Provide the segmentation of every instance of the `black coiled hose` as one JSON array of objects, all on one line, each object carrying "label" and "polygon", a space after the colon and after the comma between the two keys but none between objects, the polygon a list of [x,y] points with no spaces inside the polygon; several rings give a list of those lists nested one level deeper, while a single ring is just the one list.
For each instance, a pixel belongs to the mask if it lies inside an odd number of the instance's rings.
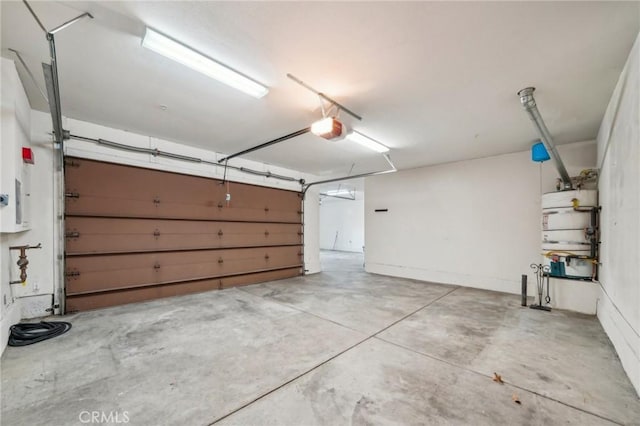
[{"label": "black coiled hose", "polygon": [[8,342],[8,346],[24,346],[32,344],[61,335],[67,332],[73,326],[67,322],[43,322],[37,323],[19,323],[10,327],[10,334]]}]

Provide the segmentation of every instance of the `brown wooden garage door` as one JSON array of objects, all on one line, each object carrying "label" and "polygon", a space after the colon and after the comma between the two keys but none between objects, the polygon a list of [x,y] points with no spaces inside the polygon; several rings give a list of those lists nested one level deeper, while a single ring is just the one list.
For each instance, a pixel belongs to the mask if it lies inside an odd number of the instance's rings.
[{"label": "brown wooden garage door", "polygon": [[[213,179],[68,157],[65,161],[65,225],[66,229],[65,266],[66,312],[73,312],[157,298],[230,287],[296,276],[302,274],[302,204],[301,193]],[[226,193],[232,194],[227,202]]]}]

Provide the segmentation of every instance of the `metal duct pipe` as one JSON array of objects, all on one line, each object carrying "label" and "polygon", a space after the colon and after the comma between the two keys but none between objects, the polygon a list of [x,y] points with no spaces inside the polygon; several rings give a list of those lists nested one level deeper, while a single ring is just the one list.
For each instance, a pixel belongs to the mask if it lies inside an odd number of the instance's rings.
[{"label": "metal duct pipe", "polygon": [[550,156],[553,160],[560,176],[565,190],[573,189],[571,179],[566,169],[554,144],[550,133],[544,122],[542,117],[537,107],[533,94],[535,87],[528,87],[519,91],[520,100],[535,126]]}]

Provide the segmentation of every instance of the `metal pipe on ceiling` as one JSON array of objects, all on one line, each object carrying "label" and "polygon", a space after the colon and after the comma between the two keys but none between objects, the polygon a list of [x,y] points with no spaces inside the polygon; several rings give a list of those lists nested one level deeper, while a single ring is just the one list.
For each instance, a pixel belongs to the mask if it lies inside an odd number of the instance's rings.
[{"label": "metal pipe on ceiling", "polygon": [[50,34],[54,34],[62,30],[75,23],[81,19],[85,17],[89,17],[89,18],[93,19],[93,15],[92,15],[88,12],[86,12],[76,17],[69,20],[48,32]]},{"label": "metal pipe on ceiling", "polygon": [[308,90],[314,93],[331,104],[336,106],[340,110],[345,112],[358,120],[362,120],[362,117],[343,105],[339,103],[330,97],[321,92],[318,91],[290,73],[287,73],[287,77],[293,81],[297,83]]},{"label": "metal pipe on ceiling", "polygon": [[573,189],[572,181],[563,163],[554,143],[550,133],[537,107],[533,94],[535,87],[526,87],[518,92],[522,104],[536,128],[550,156],[554,162],[563,184],[565,190]]},{"label": "metal pipe on ceiling", "polygon": [[31,7],[27,2],[26,0],[23,0],[23,2],[39,26],[46,35],[48,32],[41,21],[37,15]]},{"label": "metal pipe on ceiling", "polygon": [[218,160],[218,163],[228,162],[230,159],[258,150],[268,147],[275,144],[280,143],[285,141],[310,132],[311,128],[307,126],[307,128],[302,129],[261,144],[244,150],[233,154]]},{"label": "metal pipe on ceiling", "polygon": [[303,185],[305,179],[298,179],[288,176],[276,174],[269,171],[265,172],[244,167],[240,167],[227,165],[222,165],[214,161],[210,161],[195,157],[182,155],[160,150],[156,148],[148,148],[138,147],[102,139],[97,139],[71,134],[69,138],[81,141],[94,143],[116,149],[132,152],[147,154],[157,157],[164,157],[188,162],[205,164],[220,167],[224,167],[245,173],[264,177],[293,182],[297,182]]}]

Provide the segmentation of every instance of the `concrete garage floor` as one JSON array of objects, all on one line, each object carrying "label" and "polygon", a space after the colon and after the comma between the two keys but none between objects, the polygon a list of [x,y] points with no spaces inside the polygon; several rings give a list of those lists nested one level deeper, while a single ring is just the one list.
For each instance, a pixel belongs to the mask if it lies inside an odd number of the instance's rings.
[{"label": "concrete garage floor", "polygon": [[[102,411],[132,425],[220,425],[482,424],[640,424],[640,401],[629,382],[612,347],[596,318],[562,311],[547,313],[520,307],[518,296],[367,274],[362,271],[362,255],[324,252],[322,274],[238,288],[147,302],[68,316],[74,327],[67,335],[28,347],[8,348],[2,358],[2,425],[55,425],[82,424],[82,412]],[[494,371],[502,375],[505,385],[491,380]],[[521,405],[511,399],[516,394]]]}]

